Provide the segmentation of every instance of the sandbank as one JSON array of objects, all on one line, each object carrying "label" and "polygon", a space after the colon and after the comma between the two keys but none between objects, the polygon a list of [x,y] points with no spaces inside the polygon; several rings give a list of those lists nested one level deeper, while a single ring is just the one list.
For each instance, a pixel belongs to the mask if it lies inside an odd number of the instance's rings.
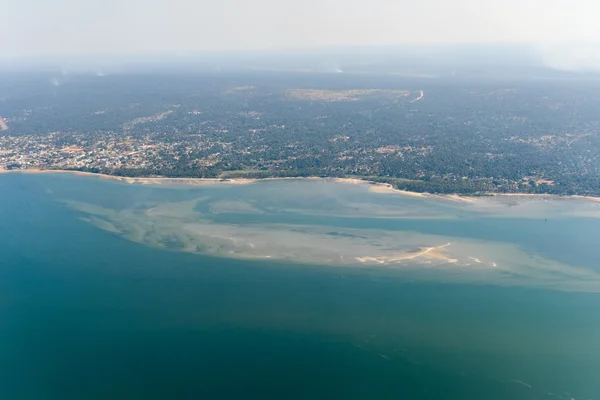
[{"label": "sandbank", "polygon": [[370,256],[360,257],[356,257],[357,260],[362,263],[367,263],[372,262],[380,264],[394,263],[399,261],[412,260],[421,257],[425,259],[431,259],[443,261],[449,263],[456,263],[458,260],[450,258],[444,253],[444,249],[448,247],[452,243],[447,243],[447,244],[435,247],[420,248],[415,252],[406,252],[396,256],[392,256],[374,257]]},{"label": "sandbank", "polygon": [[[414,197],[418,197],[423,198],[428,196],[423,193],[407,191],[398,189],[395,189],[392,185],[388,184],[374,183],[369,187],[369,191],[371,192],[383,194],[399,194]],[[364,183],[365,181],[361,181]]]}]

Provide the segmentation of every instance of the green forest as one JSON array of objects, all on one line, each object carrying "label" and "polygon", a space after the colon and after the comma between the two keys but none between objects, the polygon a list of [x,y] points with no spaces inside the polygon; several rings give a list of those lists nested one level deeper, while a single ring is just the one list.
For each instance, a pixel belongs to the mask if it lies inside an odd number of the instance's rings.
[{"label": "green forest", "polygon": [[[76,164],[45,157],[37,149],[35,164],[47,168],[72,169],[126,176],[253,178],[318,176],[325,177],[358,177],[372,181],[389,183],[401,189],[423,192],[477,194],[493,192],[511,192],[600,195],[600,83],[595,81],[527,79],[517,80],[407,78],[390,75],[263,72],[246,73],[128,74],[98,77],[85,75],[64,77],[57,86],[48,73],[0,80],[1,113],[10,129],[0,133],[0,150],[8,150],[10,142],[24,136],[33,147],[37,139],[57,148],[80,147],[85,154]],[[103,148],[110,149],[115,156],[101,158]],[[7,161],[5,167],[22,168],[21,164]],[[130,150],[120,150],[118,142],[126,142]]]}]

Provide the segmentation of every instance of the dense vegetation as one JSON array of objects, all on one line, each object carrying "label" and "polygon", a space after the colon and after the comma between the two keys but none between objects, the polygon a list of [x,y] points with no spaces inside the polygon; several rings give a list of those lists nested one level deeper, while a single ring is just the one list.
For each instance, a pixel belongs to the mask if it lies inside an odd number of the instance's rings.
[{"label": "dense vegetation", "polygon": [[[85,166],[77,169],[131,176],[229,177],[354,176],[391,183],[403,189],[444,193],[517,192],[600,195],[600,82],[579,80],[469,80],[401,78],[393,75],[272,73],[174,75],[154,74],[102,76],[48,74],[3,77],[0,83],[0,114],[11,128],[0,136],[41,135],[56,132],[53,143],[58,146],[100,146],[106,137],[166,144],[165,149],[147,156],[150,163],[142,167],[132,165],[112,167]],[[416,102],[422,89],[425,97]]]}]

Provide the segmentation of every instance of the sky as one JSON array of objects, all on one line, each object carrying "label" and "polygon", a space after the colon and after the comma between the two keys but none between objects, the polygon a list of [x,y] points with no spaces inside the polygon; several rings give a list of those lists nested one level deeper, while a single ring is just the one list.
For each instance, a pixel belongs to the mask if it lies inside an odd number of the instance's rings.
[{"label": "sky", "polygon": [[600,1],[594,0],[293,0],[0,0],[2,20],[0,24],[0,56],[9,57],[30,56],[215,51],[307,49],[351,45],[457,44],[480,43],[530,43],[539,44],[600,42]]}]

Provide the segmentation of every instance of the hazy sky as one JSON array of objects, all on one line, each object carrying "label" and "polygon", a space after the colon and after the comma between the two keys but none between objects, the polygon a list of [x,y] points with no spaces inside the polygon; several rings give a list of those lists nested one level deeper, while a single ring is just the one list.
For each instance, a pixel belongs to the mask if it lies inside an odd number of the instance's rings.
[{"label": "hazy sky", "polygon": [[64,54],[220,50],[289,49],[337,45],[354,45],[428,43],[519,42],[540,43],[574,41],[600,41],[600,1],[594,0],[293,0],[0,0],[0,53],[5,56]]}]

